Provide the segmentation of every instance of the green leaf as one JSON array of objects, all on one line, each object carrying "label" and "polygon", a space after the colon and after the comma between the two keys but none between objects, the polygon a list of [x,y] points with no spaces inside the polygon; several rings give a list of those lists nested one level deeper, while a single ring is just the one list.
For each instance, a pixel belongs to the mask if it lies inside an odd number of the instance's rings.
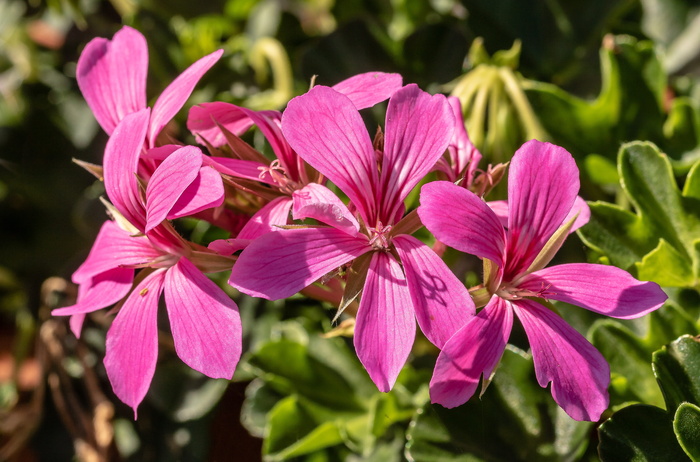
[{"label": "green leaf", "polygon": [[211,379],[191,369],[182,363],[176,358],[169,358],[171,360],[160,362],[149,391],[149,398],[155,407],[176,422],[185,422],[201,418],[215,407],[221,399],[230,382],[223,379]]},{"label": "green leaf", "polygon": [[[696,244],[700,238],[700,210],[698,199],[686,196],[678,190],[669,159],[650,142],[632,142],[621,147],[618,162],[622,186],[636,210],[636,215],[614,205],[603,203],[591,203],[591,219],[589,224],[578,231],[586,245],[607,256],[614,265],[626,268],[639,261],[640,278],[670,286],[693,287],[697,284],[699,267]],[[689,186],[684,189],[689,195],[697,193],[696,178],[697,172],[688,178]]]},{"label": "green leaf", "polygon": [[682,403],[677,409],[674,417],[673,426],[676,436],[681,446],[686,453],[692,460],[696,461],[700,460],[700,408],[694,404],[688,403]]},{"label": "green leaf", "polygon": [[555,142],[577,155],[594,152],[613,160],[621,140],[648,139],[660,142],[664,140],[661,128],[665,117],[661,104],[667,81],[652,41],[640,41],[628,36],[607,36],[600,51],[600,57],[602,80],[600,93],[594,101],[587,101],[569,93],[552,84],[530,82],[527,94],[542,123]]},{"label": "green leaf", "polygon": [[689,402],[700,406],[700,344],[697,338],[685,335],[654,353],[652,365],[665,399],[667,409],[673,412],[682,402]]},{"label": "green leaf", "polygon": [[672,106],[666,121],[663,126],[664,137],[668,140],[666,147],[669,152],[678,153],[684,153],[693,149],[698,146],[698,135],[700,132],[697,109],[693,105],[692,101],[686,97],[677,97],[672,99]]},{"label": "green leaf", "polygon": [[665,287],[691,287],[695,284],[695,279],[690,261],[682,255],[664,239],[662,238],[655,249],[643,257],[641,262],[637,263],[637,275],[640,280],[652,280]]},{"label": "green leaf", "polygon": [[338,425],[333,422],[325,422],[318,425],[300,402],[296,396],[289,396],[278,403],[269,414],[268,423],[268,431],[263,446],[263,452],[267,460],[283,460],[293,457],[306,454],[341,443],[343,439]]},{"label": "green leaf", "polygon": [[664,410],[654,406],[639,404],[626,407],[616,413],[599,427],[599,454],[603,462],[639,461],[660,462],[680,462],[689,460],[679,445],[674,433],[670,417]]},{"label": "green leaf", "polygon": [[646,253],[655,246],[656,239],[652,232],[641,223],[638,216],[618,206],[604,202],[593,202],[589,204],[591,212],[591,218],[588,224],[578,230],[578,234],[586,245],[603,254],[609,258],[610,263],[621,268],[629,268],[636,262],[641,260]]},{"label": "green leaf", "polygon": [[319,457],[323,460],[345,460],[345,454],[353,453],[368,456],[398,427],[397,422],[407,422],[426,400],[425,384],[428,378],[409,367],[404,368],[391,392],[380,394],[344,338],[322,338],[314,324],[300,319],[283,321],[271,329],[277,333],[274,339],[261,344],[256,351],[250,354],[248,363],[257,378],[248,388],[242,414],[243,423],[253,434],[265,436],[264,450],[269,460],[281,460],[295,457],[312,458]]},{"label": "green leaf", "polygon": [[700,200],[700,162],[696,162],[691,168],[687,176],[685,184],[683,190],[683,196],[690,199],[695,199]]},{"label": "green leaf", "polygon": [[590,154],[584,158],[583,168],[591,180],[600,185],[617,185],[619,182],[619,175],[615,163],[608,158],[597,154]]},{"label": "green leaf", "polygon": [[625,145],[621,148],[618,164],[624,186],[641,220],[680,252],[685,254],[686,258],[691,254],[687,245],[700,235],[700,229],[693,229],[692,224],[700,224],[694,221],[690,223],[686,221],[688,216],[697,215],[697,211],[689,210],[684,205],[681,194],[676,185],[671,166],[666,156],[660,153],[657,147],[647,142],[633,142]]},{"label": "green leaf", "polygon": [[241,422],[248,432],[254,436],[262,438],[267,424],[267,415],[284,396],[278,393],[261,379],[255,379],[246,387],[245,394],[246,397],[241,410]]},{"label": "green leaf", "polygon": [[[357,411],[366,408],[367,403],[357,399],[354,389],[341,372],[325,363],[316,356],[311,354],[307,346],[292,340],[281,339],[277,341],[265,344],[249,358],[249,364],[267,373],[266,379],[271,386],[281,393],[288,393],[295,392],[317,402],[339,410]],[[334,350],[326,361],[331,361],[335,358],[342,362],[342,354],[341,350]],[[324,339],[329,342],[341,339]]]}]

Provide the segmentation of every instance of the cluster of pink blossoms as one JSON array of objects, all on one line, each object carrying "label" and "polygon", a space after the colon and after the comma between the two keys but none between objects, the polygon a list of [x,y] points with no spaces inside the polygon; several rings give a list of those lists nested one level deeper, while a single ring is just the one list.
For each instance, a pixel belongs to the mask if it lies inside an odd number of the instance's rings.
[{"label": "cluster of pink blossoms", "polygon": [[[191,108],[187,126],[208,152],[174,141],[163,128],[182,108],[200,78],[221,56],[221,50],[199,60],[173,81],[150,108],[146,105],[147,46],[142,34],[126,26],[110,40],[96,38],[87,45],[78,62],[78,84],[101,126],[110,135],[101,170],[110,218],[103,225],[85,262],[72,276],[80,291],[77,304],[53,311],[57,315],[70,315],[71,330],[79,337],[85,314],[116,304],[120,308],[107,334],[105,368],[117,396],[136,410],[148,390],[156,367],[158,344],[157,309],[163,293],[176,352],[185,364],[210,377],[231,379],[241,354],[241,323],[236,304],[203,273],[231,271],[229,283],[243,293],[276,301],[299,292],[325,297],[316,284],[320,279],[341,295],[334,299],[344,308],[358,298],[353,342],[359,359],[380,391],[390,391],[410,354],[418,327],[441,350],[430,386],[432,400],[450,408],[471,398],[482,376],[488,382],[506,346],[515,314],[529,338],[538,381],[544,388],[550,381],[554,400],[575,420],[597,420],[608,405],[609,368],[598,351],[540,300],[560,300],[615,318],[636,318],[659,308],[667,297],[655,283],[638,281],[620,268],[590,264],[568,264],[546,267],[568,234],[588,221],[588,207],[578,196],[578,170],[572,156],[561,147],[530,140],[515,153],[510,164],[508,201],[484,202],[483,196],[498,169],[474,175],[481,156],[468,139],[457,100],[424,92],[415,85],[403,85],[400,75],[379,73],[360,74],[331,87],[319,85],[290,101],[285,111],[254,111],[226,103],[207,103]],[[411,235],[423,225],[442,243],[484,259],[484,283],[470,292],[433,249]],[[195,216],[228,231],[232,238],[211,243],[208,248],[186,241],[173,227],[170,220]],[[385,127],[371,138],[359,111],[389,99]],[[255,125],[265,136],[276,158],[270,160],[238,137]],[[404,201],[410,192],[432,171],[445,180],[424,184],[417,211],[406,211]]]}]

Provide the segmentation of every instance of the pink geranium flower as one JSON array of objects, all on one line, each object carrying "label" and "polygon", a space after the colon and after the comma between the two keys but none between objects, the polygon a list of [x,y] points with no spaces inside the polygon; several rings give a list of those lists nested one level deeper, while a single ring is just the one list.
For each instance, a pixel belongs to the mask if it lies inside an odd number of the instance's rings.
[{"label": "pink geranium flower", "polygon": [[537,141],[529,141],[513,155],[510,167],[506,226],[483,200],[469,191],[447,182],[435,182],[423,186],[418,213],[426,227],[441,241],[459,250],[484,258],[486,306],[446,342],[438,358],[430,387],[432,401],[450,407],[461,405],[472,396],[482,375],[487,384],[502,355],[511,331],[514,315],[521,321],[530,342],[538,383],[545,388],[549,382],[554,400],[575,420],[597,420],[608,405],[609,367],[600,353],[582,336],[539,300],[559,300],[608,316],[624,319],[636,318],[659,308],[667,297],[656,283],[639,281],[617,267],[594,264],[566,264],[545,268],[578,218],[571,210],[583,207],[577,197],[579,186],[578,169],[571,155],[564,148]]},{"label": "pink geranium flower", "polygon": [[[235,238],[213,242],[209,247],[229,255],[243,248],[254,239],[268,232],[280,230],[274,225],[286,225],[294,200],[294,192],[312,183],[326,182],[323,176],[309,167],[288,143],[281,131],[281,112],[272,110],[257,111],[223,102],[201,103],[190,110],[187,125],[199,141],[218,148],[228,142],[225,130],[238,137],[256,125],[269,143],[276,158],[270,161],[252,149],[246,154],[232,147],[231,152],[240,158],[210,157],[212,164],[220,173],[236,178],[264,183],[266,187],[254,191],[262,192],[266,197],[273,196],[271,200],[257,211]],[[367,108],[387,99],[402,86],[402,77],[398,74],[368,72],[351,77],[336,84],[332,88],[348,97],[358,110]]]},{"label": "pink geranium flower", "polygon": [[351,210],[329,189],[319,184],[310,184],[294,193],[293,218],[298,219],[312,218],[330,226],[314,226],[269,233],[253,241],[241,254],[232,271],[230,283],[246,294],[271,299],[278,299],[290,296],[327,274],[361,257],[357,270],[366,276],[356,319],[354,342],[360,360],[379,389],[385,391],[391,389],[412,348],[416,321],[429,340],[440,347],[473,313],[473,304],[464,286],[431,249],[407,233],[413,225],[404,220],[404,199],[444,152],[452,136],[454,123],[450,108],[443,95],[432,96],[409,84],[392,95],[388,105],[383,150],[373,144],[356,106],[348,97],[329,87],[318,86],[290,102],[282,117],[282,130],[291,147],[309,164],[331,181],[350,198]]},{"label": "pink geranium flower", "polygon": [[[111,41],[103,38],[95,38],[87,44],[78,61],[76,73],[79,87],[88,104],[99,123],[107,133],[111,134],[120,121],[127,115],[146,108],[146,83],[148,67],[148,48],[144,36],[135,29],[125,26],[116,33]],[[147,136],[147,144],[149,148],[154,146],[159,133],[184,105],[202,75],[214,65],[223,54],[223,50],[217,50],[194,63],[174,80],[160,95],[153,106]]]},{"label": "pink geranium flower", "polygon": [[[147,392],[155,370],[158,347],[157,311],[160,297],[164,294],[176,352],[183,361],[195,370],[214,378],[231,378],[241,354],[241,327],[237,306],[220,288],[202,274],[202,270],[220,271],[230,267],[232,260],[185,242],[163,219],[185,208],[199,209],[212,201],[207,187],[194,187],[204,195],[188,196],[192,183],[198,181],[202,153],[190,146],[179,147],[155,170],[143,195],[137,174],[139,161],[149,125],[149,110],[145,109],[125,116],[114,130],[105,150],[104,167],[105,190],[112,203],[111,210],[114,220],[104,223],[87,259],[73,275],[73,281],[80,285],[77,305],[54,310],[53,315],[71,315],[72,328],[78,336],[84,314],[123,300],[123,304],[107,334],[105,364],[107,373],[116,395],[135,410]],[[143,268],[135,280],[135,268]]]}]

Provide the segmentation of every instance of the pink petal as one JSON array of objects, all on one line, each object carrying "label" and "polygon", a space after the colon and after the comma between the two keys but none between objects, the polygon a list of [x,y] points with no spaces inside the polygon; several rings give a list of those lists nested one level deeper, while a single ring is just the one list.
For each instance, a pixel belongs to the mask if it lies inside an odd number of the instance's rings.
[{"label": "pink petal", "polygon": [[268,166],[258,162],[247,160],[235,159],[219,157],[206,157],[205,162],[221,173],[230,176],[257,181],[277,186],[275,180],[268,174],[263,174],[268,168]]},{"label": "pink petal", "polygon": [[178,76],[162,93],[154,104],[150,127],[148,134],[149,146],[153,147],[157,136],[165,125],[175,116],[184,105],[191,94],[194,88],[204,74],[219,60],[223,53],[223,50],[218,50],[195,62]]},{"label": "pink petal", "polygon": [[289,297],[328,273],[373,249],[362,236],[354,237],[334,228],[302,228],[268,233],[253,241],[241,254],[233,268],[229,282],[232,286],[249,295],[274,300]]},{"label": "pink petal", "polygon": [[365,222],[373,222],[368,215],[375,210],[375,186],[378,180],[377,165],[373,146],[362,119],[354,105],[348,98],[332,89],[324,86],[316,86],[307,93],[291,100],[282,116],[282,130],[292,148],[308,163],[324,175],[344,192],[358,209]]},{"label": "pink petal", "polygon": [[191,108],[188,115],[187,126],[190,131],[196,135],[198,143],[203,144],[204,140],[216,147],[226,144],[226,139],[219,127],[223,126],[229,131],[234,134],[239,135],[247,131],[254,123],[241,108],[230,103],[218,102],[212,102],[210,103],[202,103]]},{"label": "pink petal", "polygon": [[228,103],[217,102],[215,103],[205,103],[191,109],[188,120],[188,128],[197,135],[199,143],[203,139],[215,146],[220,146],[226,144],[226,139],[220,127],[224,127],[233,134],[241,135],[255,124],[267,140],[286,173],[292,181],[301,181],[303,173],[300,169],[301,164],[297,155],[293,151],[282,134],[280,127],[281,114],[277,111],[270,110],[262,111],[255,111]]},{"label": "pink petal", "polygon": [[525,330],[531,346],[536,375],[540,386],[545,387],[551,382],[551,392],[556,403],[570,416],[576,420],[597,421],[607,408],[609,402],[607,388],[610,382],[610,374],[609,367],[602,355],[581,335],[551,311],[539,304],[527,299],[522,299],[512,303],[513,307]]},{"label": "pink petal", "polygon": [[510,165],[508,190],[509,210],[508,239],[508,274],[515,275],[527,269],[548,240],[561,225],[573,207],[579,188],[579,171],[573,158],[563,147],[532,140],[525,143],[514,155]]},{"label": "pink petal", "polygon": [[604,315],[622,319],[633,319],[644,315],[661,307],[668,297],[655,282],[643,282],[636,279],[627,272],[617,267],[595,264],[577,263],[579,264],[564,264],[545,268],[525,276],[519,284],[520,288],[537,292],[545,290],[545,298],[566,302]]},{"label": "pink petal", "polygon": [[202,167],[194,180],[181,195],[168,214],[167,219],[174,219],[193,215],[204,210],[217,207],[223,204],[225,197],[225,192],[223,182],[220,174],[213,167]]},{"label": "pink petal", "polygon": [[449,148],[449,153],[452,161],[453,171],[453,181],[459,180],[460,175],[465,175],[467,179],[466,185],[469,186],[473,179],[474,173],[482,156],[473,144],[469,138],[463,118],[461,104],[458,98],[452,96],[447,98],[453,113],[455,124],[455,130]]},{"label": "pink petal", "polygon": [[280,115],[277,111],[254,111],[243,107],[242,109],[254,123],[269,142],[272,149],[288,177],[293,181],[298,182],[306,182],[302,162],[285,138],[281,130]]},{"label": "pink petal", "polygon": [[343,231],[352,236],[356,236],[359,231],[359,224],[355,218],[344,204],[334,193],[324,186],[316,183],[312,183],[293,193],[293,219],[298,220],[302,220],[306,218],[313,218]]},{"label": "pink petal", "polygon": [[128,115],[118,124],[107,143],[104,156],[104,184],[106,192],[111,202],[130,223],[143,231],[145,224],[145,211],[139,196],[139,188],[136,176],[138,169],[139,157],[143,148],[146,131],[148,127],[149,110],[145,109],[138,112]]},{"label": "pink petal", "polygon": [[221,255],[232,255],[236,252],[241,250],[247,247],[254,240],[250,239],[230,238],[232,239],[221,239],[213,241],[207,246],[208,249],[213,251]]},{"label": "pink petal", "polygon": [[162,222],[166,218],[187,188],[192,184],[199,172],[202,162],[202,152],[194,146],[184,146],[171,154],[160,164],[151,177],[146,188],[147,220],[145,231],[149,231]]},{"label": "pink petal", "polygon": [[393,238],[393,242],[403,266],[416,316],[419,326],[428,339],[439,348],[462,326],[475,314],[475,305],[464,285],[452,272],[438,255],[426,245],[414,237],[407,235],[400,235]]},{"label": "pink petal", "polygon": [[87,283],[95,276],[121,266],[135,266],[152,261],[160,256],[160,252],[153,248],[149,240],[144,236],[133,236],[120,228],[113,221],[106,221],[101,228],[86,260],[72,275],[73,282],[80,284]]},{"label": "pink petal", "polygon": [[491,210],[495,213],[504,229],[508,227],[508,202],[503,200],[499,200],[497,201],[490,201],[486,203]]},{"label": "pink petal", "polygon": [[82,329],[86,315],[87,314],[78,314],[70,316],[69,321],[69,325],[71,332],[77,337],[75,338],[80,338]]},{"label": "pink petal", "polygon": [[106,352],[104,360],[106,371],[115,393],[119,399],[134,409],[135,417],[138,406],[145,396],[152,380],[156,365],[158,348],[158,335],[157,320],[158,302],[163,286],[165,270],[161,269],[150,274],[134,289],[121,308],[106,336]]},{"label": "pink petal", "polygon": [[359,359],[380,391],[387,392],[391,390],[410,353],[415,337],[415,324],[411,299],[406,280],[399,264],[389,253],[375,252],[372,256],[358,310],[354,334],[354,343]]},{"label": "pink petal", "polygon": [[430,384],[431,401],[448,408],[453,408],[461,405],[468,401],[474,393],[482,376],[489,381],[501,358],[511,332],[513,320],[513,314],[509,304],[495,295],[485,307],[472,318],[447,341],[438,357]]},{"label": "pink petal", "polygon": [[[569,231],[569,235],[587,223],[590,218],[590,209],[585,201],[580,196],[576,196],[573,206],[562,223],[563,224],[567,223],[578,214],[577,218]],[[487,202],[487,204],[498,217],[504,228],[508,228],[508,202],[506,201],[500,200]]]},{"label": "pink petal", "polygon": [[447,148],[454,131],[454,119],[451,109],[443,95],[431,95],[419,89],[415,84],[411,84],[394,93],[389,102],[387,112],[381,178],[381,188],[380,195],[385,219],[395,218],[399,210],[403,210],[403,200],[421,179],[431,170]]},{"label": "pink petal", "polygon": [[250,240],[272,231],[280,231],[279,226],[287,225],[292,204],[292,199],[286,196],[282,196],[271,201],[254,214],[239,233],[237,237],[238,240]]},{"label": "pink petal", "polygon": [[502,267],[505,244],[505,234],[498,218],[480,198],[466,189],[444,181],[439,181],[426,184],[422,187],[420,198],[421,204],[418,209],[418,214],[426,228],[434,234],[438,240],[458,250],[492,260]]},{"label": "pink petal", "polygon": [[336,91],[348,97],[353,103],[358,110],[371,107],[389,98],[398,90],[402,87],[402,78],[401,74],[377,72],[369,72],[367,73],[359,74],[342,81],[332,87]]},{"label": "pink petal", "polygon": [[131,289],[134,278],[134,269],[128,268],[115,268],[97,275],[88,283],[82,284],[77,303],[73,305],[59,308],[52,311],[52,315],[59,316],[81,314],[92,312],[111,305],[122,299]]},{"label": "pink petal", "polygon": [[231,379],[241,354],[242,344],[241,324],[237,306],[222,290],[185,258],[181,258],[178,263],[167,271],[165,279],[165,297],[175,348],[178,355],[188,366],[210,377]]},{"label": "pink petal", "polygon": [[146,41],[142,34],[127,26],[125,26],[115,34],[112,41],[101,38],[96,38],[90,41],[82,52],[77,64],[76,75],[79,87],[99,123],[107,133],[111,134],[120,121],[127,115],[140,110],[146,107],[146,81],[148,65],[148,51]]},{"label": "pink petal", "polygon": [[562,223],[568,223],[572,218],[578,214],[576,219],[569,232],[572,233],[589,222],[590,218],[590,209],[587,203],[580,196],[576,196],[573,206]]}]

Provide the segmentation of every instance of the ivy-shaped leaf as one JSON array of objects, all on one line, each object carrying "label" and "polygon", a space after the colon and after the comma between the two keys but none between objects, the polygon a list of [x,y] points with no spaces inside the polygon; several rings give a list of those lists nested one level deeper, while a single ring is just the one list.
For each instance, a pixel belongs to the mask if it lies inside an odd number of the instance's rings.
[{"label": "ivy-shaped leaf", "polygon": [[700,407],[690,403],[682,403],[678,408],[674,417],[673,426],[676,436],[682,448],[691,459],[695,461],[700,460]]},{"label": "ivy-shaped leaf", "polygon": [[649,139],[659,142],[663,141],[662,127],[664,118],[662,107],[663,92],[666,85],[666,77],[662,69],[653,43],[649,41],[640,41],[628,36],[607,36],[600,51],[602,82],[600,95],[594,101],[587,101],[569,93],[554,85],[538,82],[528,82],[527,95],[545,128],[553,138],[554,142],[568,149],[577,156],[596,152],[612,160],[620,140],[639,139]]},{"label": "ivy-shaped leaf", "polygon": [[637,404],[625,408],[617,412],[599,427],[599,454],[603,462],[637,461],[642,462],[679,462],[690,461],[681,448],[675,436],[670,418],[664,409],[653,406]]},{"label": "ivy-shaped leaf", "polygon": [[697,405],[700,401],[700,343],[697,338],[685,335],[653,353],[652,365],[654,374],[662,391],[667,410],[646,404],[638,404],[626,407],[616,412],[600,426],[598,431],[600,439],[599,454],[603,461],[633,460],[638,461],[677,461],[700,460],[700,409]]},{"label": "ivy-shaped leaf", "polygon": [[700,406],[700,343],[697,338],[685,335],[654,353],[652,365],[665,398],[667,410],[674,410],[684,402],[689,402]]},{"label": "ivy-shaped leaf", "polygon": [[633,142],[622,146],[618,158],[618,166],[622,185],[636,211],[636,215],[620,207],[603,202],[591,203],[591,219],[588,225],[578,231],[586,244],[609,258],[611,263],[622,268],[628,268],[634,263],[641,279],[654,281],[666,286],[685,287],[695,287],[698,282],[698,242],[700,238],[700,209],[697,197],[698,192],[697,167],[688,176],[687,186],[682,194],[678,189],[669,160],[650,142]]}]

